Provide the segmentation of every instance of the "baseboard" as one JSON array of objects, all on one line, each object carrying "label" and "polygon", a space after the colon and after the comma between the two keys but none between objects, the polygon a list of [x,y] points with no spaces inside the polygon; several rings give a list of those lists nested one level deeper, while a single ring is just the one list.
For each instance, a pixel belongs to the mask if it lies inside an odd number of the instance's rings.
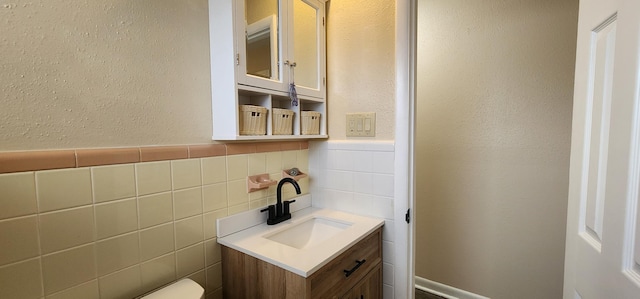
[{"label": "baseboard", "polygon": [[475,294],[430,280],[421,277],[415,276],[415,288],[428,292],[450,299],[490,299],[490,298]]}]

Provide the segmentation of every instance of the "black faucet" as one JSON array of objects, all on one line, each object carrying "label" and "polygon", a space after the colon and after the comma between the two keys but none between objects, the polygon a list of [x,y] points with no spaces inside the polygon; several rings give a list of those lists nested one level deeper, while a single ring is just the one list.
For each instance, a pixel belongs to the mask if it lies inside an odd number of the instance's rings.
[{"label": "black faucet", "polygon": [[298,184],[294,179],[290,178],[284,178],[278,183],[277,190],[277,203],[274,205],[270,205],[266,208],[260,211],[263,212],[268,211],[268,215],[267,224],[272,225],[282,222],[291,218],[290,207],[291,203],[296,202],[293,200],[282,202],[282,186],[286,183],[291,183],[294,187],[297,194],[301,194],[300,188]]}]

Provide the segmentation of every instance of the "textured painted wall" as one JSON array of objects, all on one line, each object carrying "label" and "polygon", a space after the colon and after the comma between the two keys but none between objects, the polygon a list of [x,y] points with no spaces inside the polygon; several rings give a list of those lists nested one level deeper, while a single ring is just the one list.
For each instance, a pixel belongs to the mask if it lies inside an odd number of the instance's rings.
[{"label": "textured painted wall", "polygon": [[[376,138],[368,138],[379,140],[394,140],[395,119],[395,2],[386,0],[350,0],[348,1],[332,1],[328,3],[327,43],[328,101],[328,127],[329,135],[332,140],[346,139],[346,113],[361,112],[377,112]],[[362,137],[354,139],[367,139]]]},{"label": "textured painted wall", "polygon": [[419,0],[417,104],[417,200],[416,275],[421,277],[492,298],[562,298],[564,250],[572,103],[578,1],[524,1],[483,1]]},{"label": "textured painted wall", "polygon": [[[209,142],[212,135],[211,116],[207,0],[170,1],[166,0],[119,1],[112,0],[99,2],[54,0],[48,1],[22,1],[0,0],[0,141],[0,151],[38,149],[203,143]],[[329,134],[335,139],[345,139],[345,112],[377,112],[377,140],[393,139],[394,119],[394,27],[395,9],[393,1],[371,1],[335,1],[328,13],[328,62]]]},{"label": "textured painted wall", "polygon": [[0,150],[15,150],[168,144],[203,143],[210,142],[212,134],[211,120],[208,21],[207,0],[168,1],[164,0],[117,1],[72,1],[58,0],[22,1],[0,0],[0,122]]}]

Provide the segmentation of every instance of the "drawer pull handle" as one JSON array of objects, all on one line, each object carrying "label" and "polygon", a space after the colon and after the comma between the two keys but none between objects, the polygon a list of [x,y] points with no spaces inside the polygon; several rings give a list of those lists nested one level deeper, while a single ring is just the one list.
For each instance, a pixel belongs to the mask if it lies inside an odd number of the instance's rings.
[{"label": "drawer pull handle", "polygon": [[345,277],[348,277],[356,271],[360,266],[366,262],[366,259],[364,259],[360,261],[356,260],[356,264],[352,269],[348,270],[343,270],[345,274]]}]

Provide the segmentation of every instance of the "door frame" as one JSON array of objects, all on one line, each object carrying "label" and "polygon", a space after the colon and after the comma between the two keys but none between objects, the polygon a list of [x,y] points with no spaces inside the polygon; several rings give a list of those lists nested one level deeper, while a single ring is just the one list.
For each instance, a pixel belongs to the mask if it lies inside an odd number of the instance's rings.
[{"label": "door frame", "polygon": [[[415,176],[414,153],[415,109],[415,79],[416,57],[416,21],[417,17],[416,0],[396,0],[396,19],[395,62],[396,80],[395,103],[395,146],[394,193],[396,200],[394,200],[395,237],[394,272],[394,298],[415,298],[415,277],[414,261],[415,255],[415,208]],[[408,210],[411,222],[407,226],[404,217]]]}]

